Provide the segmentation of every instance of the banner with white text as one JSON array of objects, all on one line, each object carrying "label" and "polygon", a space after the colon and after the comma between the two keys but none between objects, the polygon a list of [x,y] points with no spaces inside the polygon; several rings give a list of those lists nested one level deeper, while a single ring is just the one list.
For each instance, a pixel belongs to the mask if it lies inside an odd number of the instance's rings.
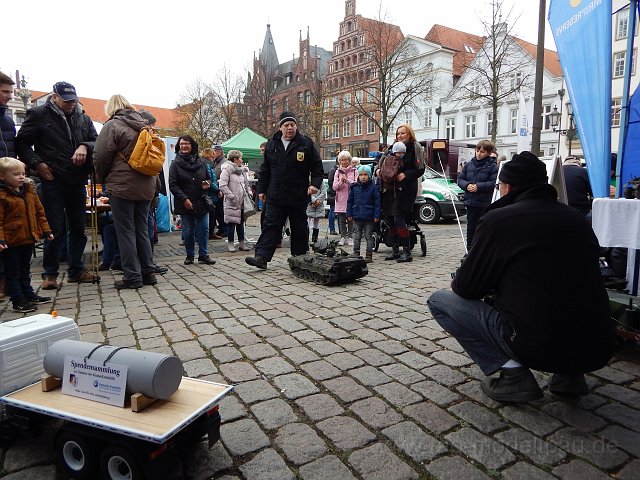
[{"label": "banner with white text", "polygon": [[551,0],[548,17],[558,52],[588,170],[593,193],[595,197],[609,197],[609,188],[611,145],[611,35],[612,31],[611,18],[612,11],[611,2],[607,0]]}]

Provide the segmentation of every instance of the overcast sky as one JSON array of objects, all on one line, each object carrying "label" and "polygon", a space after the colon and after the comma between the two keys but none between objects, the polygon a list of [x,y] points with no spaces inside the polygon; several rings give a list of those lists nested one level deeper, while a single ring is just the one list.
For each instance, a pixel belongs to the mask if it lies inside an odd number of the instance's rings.
[{"label": "overcast sky", "polygon": [[[301,29],[304,37],[309,26],[311,44],[330,50],[338,35],[339,23],[344,17],[344,0],[301,1],[247,0],[223,1],[203,0],[157,1],[119,0],[67,0],[63,3],[49,0],[23,0],[4,4],[0,69],[14,78],[16,69],[26,78],[30,89],[49,92],[56,81],[65,80],[74,84],[80,96],[105,99],[118,92],[133,103],[161,107],[173,108],[188,85],[198,79],[211,83],[221,65],[226,64],[232,72],[245,78],[254,54],[262,47],[267,22],[271,28],[280,63],[298,55],[298,41]],[[405,0],[400,3],[389,0],[356,0],[356,12],[368,18],[377,18],[380,5],[391,22],[399,25],[404,33],[424,37],[434,23],[480,35],[484,34],[480,18],[489,18],[489,0]],[[536,44],[539,2],[534,0],[503,0],[505,13],[513,7],[512,19],[518,18],[513,33]],[[545,41],[546,48],[556,49],[547,26]]]}]

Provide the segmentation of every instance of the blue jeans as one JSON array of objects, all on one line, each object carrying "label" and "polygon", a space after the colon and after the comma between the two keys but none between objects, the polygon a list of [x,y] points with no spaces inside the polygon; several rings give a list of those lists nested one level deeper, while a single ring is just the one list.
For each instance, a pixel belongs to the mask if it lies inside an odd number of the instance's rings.
[{"label": "blue jeans", "polygon": [[87,241],[85,233],[86,221],[86,190],[85,185],[71,185],[55,180],[51,181],[42,181],[43,203],[47,219],[55,239],[51,241],[45,241],[43,251],[43,264],[44,272],[41,276],[52,276],[57,277],[59,273],[61,246],[61,241],[64,237],[65,228],[67,228],[68,237],[67,244],[67,260],[69,277],[81,274],[84,270],[84,251]]},{"label": "blue jeans", "polygon": [[28,245],[12,246],[2,252],[2,257],[4,258],[5,270],[6,289],[11,301],[15,303],[33,296],[34,291],[31,285],[30,272],[30,263],[33,251],[33,243]]},{"label": "blue jeans", "polygon": [[102,234],[103,246],[102,258],[101,260],[103,264],[110,266],[115,263],[120,264],[121,263],[118,243],[115,226],[112,222],[111,224],[104,225]]},{"label": "blue jeans", "polygon": [[435,320],[449,333],[456,339],[486,376],[494,373],[510,359],[517,360],[513,354],[508,344],[508,336],[511,330],[508,324],[500,318],[500,314],[495,308],[480,300],[471,300],[462,298],[450,290],[440,290],[433,293],[428,300],[427,304]]},{"label": "blue jeans", "polygon": [[330,233],[335,231],[335,214],[334,207],[335,206],[331,205],[328,217],[328,221]]},{"label": "blue jeans", "polygon": [[199,251],[199,256],[204,256],[208,255],[207,249],[209,213],[207,212],[200,215],[194,215],[184,214],[181,216],[183,224],[183,231],[186,254],[187,257],[195,257],[195,243],[197,240]]}]

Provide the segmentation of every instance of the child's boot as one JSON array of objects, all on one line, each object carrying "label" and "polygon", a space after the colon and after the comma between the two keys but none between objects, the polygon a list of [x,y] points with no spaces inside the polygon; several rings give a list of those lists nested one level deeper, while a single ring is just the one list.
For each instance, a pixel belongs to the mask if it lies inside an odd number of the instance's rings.
[{"label": "child's boot", "polygon": [[372,252],[367,251],[365,254],[365,262],[367,263],[371,263],[373,260],[372,256]]}]

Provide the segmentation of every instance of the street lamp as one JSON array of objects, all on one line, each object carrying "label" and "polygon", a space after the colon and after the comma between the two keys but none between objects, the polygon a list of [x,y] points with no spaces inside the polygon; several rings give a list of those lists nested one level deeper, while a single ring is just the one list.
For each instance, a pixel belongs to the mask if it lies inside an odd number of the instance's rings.
[{"label": "street lamp", "polygon": [[[576,129],[571,105],[568,101],[567,106],[568,125],[567,129],[558,129],[559,124],[561,119],[562,113],[558,111],[557,107],[554,105],[553,111],[549,114],[550,120],[550,124],[554,132],[557,132],[559,136],[562,135],[566,136],[569,142],[568,147],[568,155],[571,155],[572,141],[576,136]],[[562,102],[561,107],[562,109]],[[562,101],[562,95],[561,98]]]},{"label": "street lamp", "polygon": [[436,138],[439,138],[439,132],[440,116],[442,112],[442,109],[440,104],[439,106],[435,108],[435,112],[437,116],[437,133]]}]

